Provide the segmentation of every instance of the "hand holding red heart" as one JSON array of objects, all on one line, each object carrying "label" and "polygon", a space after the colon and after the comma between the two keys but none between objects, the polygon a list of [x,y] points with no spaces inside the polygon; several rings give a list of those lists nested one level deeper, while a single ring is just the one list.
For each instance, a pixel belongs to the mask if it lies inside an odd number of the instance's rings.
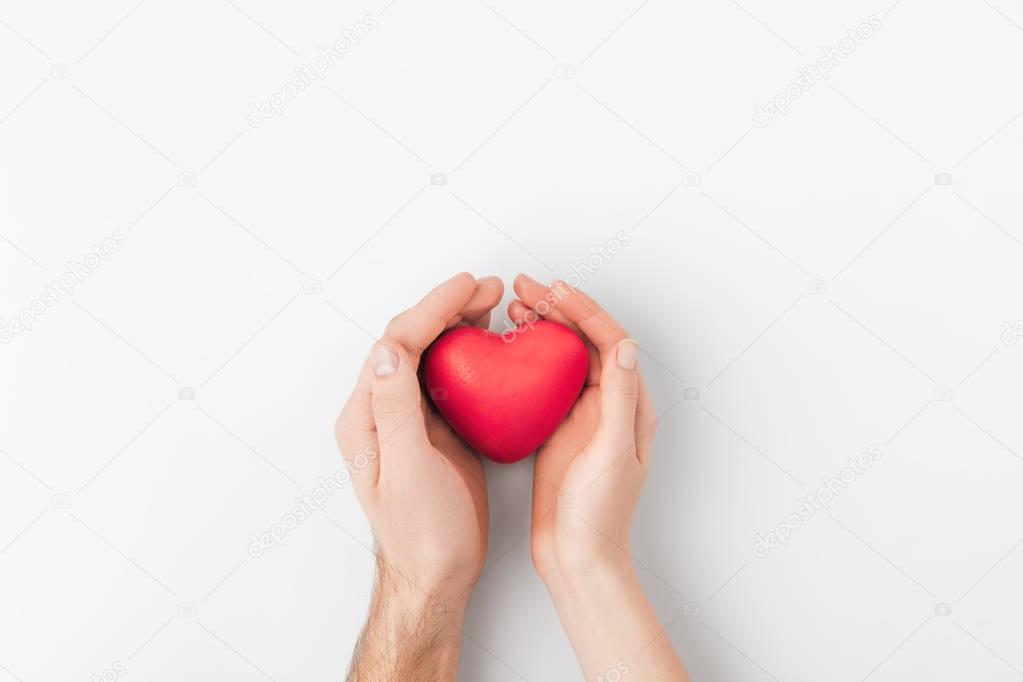
[{"label": "hand holding red heart", "polygon": [[[646,474],[656,420],[637,365],[638,344],[592,299],[560,281],[549,288],[521,274],[515,281],[516,299],[508,307],[509,318],[522,325],[508,344],[485,331],[504,290],[497,278],[476,279],[464,272],[435,288],[420,303],[391,320],[363,368],[355,388],[336,424],[337,442],[352,471],[354,489],[374,530],[380,564],[371,615],[359,644],[372,652],[356,658],[356,680],[365,661],[370,672],[409,670],[427,660],[439,679],[455,679],[462,623],[469,592],[483,569],[487,545],[488,511],[483,465],[470,444],[499,461],[516,461],[539,444],[534,469],[531,548],[534,564],[548,587],[588,680],[627,661],[639,679],[688,680],[641,589],[629,557],[629,526]],[[424,355],[435,341],[424,374],[440,412],[424,398],[418,373]],[[406,650],[425,642],[428,650]]]},{"label": "hand holding red heart", "polygon": [[538,572],[548,585],[563,579],[565,573],[602,566],[629,564],[629,526],[647,471],[656,418],[637,365],[637,345],[622,327],[589,296],[561,281],[549,288],[522,274],[513,285],[518,298],[507,309],[512,321],[521,322],[536,318],[538,310],[545,312],[545,317],[578,332],[585,341],[589,359],[588,372],[584,388],[568,416],[537,453],[534,469],[533,497],[532,556]]},{"label": "hand holding red heart", "polygon": [[391,320],[363,366],[354,390],[336,422],[337,442],[352,472],[353,486],[372,526],[381,563],[426,591],[447,598],[462,598],[482,570],[487,545],[488,513],[484,472],[480,460],[423,399],[417,374],[423,351],[445,330],[460,325],[489,326],[491,310],[500,302],[504,285],[496,278],[477,279],[464,272],[439,285],[414,306]]},{"label": "hand holding red heart", "polygon": [[514,289],[519,298],[509,305],[509,316],[516,321],[535,320],[537,313],[576,330],[585,338],[589,357],[589,370],[586,385],[567,418],[536,454],[533,488],[532,554],[535,567],[546,584],[587,679],[610,679],[609,671],[640,680],[669,680],[687,682],[690,678],[674,650],[640,584],[629,556],[629,527],[648,469],[656,418],[637,364],[637,345],[614,319],[586,295],[561,281],[548,288],[526,276],[517,277]]}]

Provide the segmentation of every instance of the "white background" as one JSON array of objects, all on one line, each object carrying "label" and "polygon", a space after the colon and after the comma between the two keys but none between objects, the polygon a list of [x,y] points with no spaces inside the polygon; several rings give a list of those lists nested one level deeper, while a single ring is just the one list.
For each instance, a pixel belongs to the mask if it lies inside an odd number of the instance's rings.
[{"label": "white background", "polygon": [[[1023,4],[1016,0],[624,2],[348,2],[243,0],[0,2],[0,319],[16,318],[57,278],[117,230],[127,241],[0,350],[0,680],[339,680],[363,619],[372,579],[371,534],[348,487],[259,558],[249,555],[250,534],[263,533],[340,466],[331,428],[366,351],[388,318],[456,271],[548,279],[569,274],[622,230],[631,243],[583,284],[644,344],[641,360],[661,418],[653,469],[636,518],[632,554],[670,637],[698,680],[1023,680],[1023,392],[1023,194]],[[577,680],[577,665],[528,556],[529,463],[489,468],[492,528],[489,562],[467,615],[463,680]],[[367,14],[377,26],[325,75],[258,128],[249,125],[249,111]],[[776,528],[848,460],[875,445],[880,459],[764,558],[753,554],[754,536]],[[755,103],[766,103],[872,14],[882,27],[764,128],[751,124]]]}]

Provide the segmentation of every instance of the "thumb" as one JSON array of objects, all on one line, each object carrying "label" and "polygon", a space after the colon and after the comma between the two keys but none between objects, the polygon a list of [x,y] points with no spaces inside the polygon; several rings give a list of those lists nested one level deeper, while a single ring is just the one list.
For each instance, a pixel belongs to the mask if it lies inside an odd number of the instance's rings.
[{"label": "thumb", "polygon": [[619,342],[612,353],[608,353],[601,371],[600,384],[600,416],[599,423],[594,439],[607,454],[610,459],[630,454],[635,455],[635,424],[639,390],[639,376],[637,368],[638,343],[633,339],[625,339]]},{"label": "thumb", "polygon": [[418,379],[411,363],[392,347],[379,342],[372,350],[370,359],[373,375],[371,406],[381,452],[396,449],[403,449],[422,446],[427,440],[421,404],[421,393]]}]

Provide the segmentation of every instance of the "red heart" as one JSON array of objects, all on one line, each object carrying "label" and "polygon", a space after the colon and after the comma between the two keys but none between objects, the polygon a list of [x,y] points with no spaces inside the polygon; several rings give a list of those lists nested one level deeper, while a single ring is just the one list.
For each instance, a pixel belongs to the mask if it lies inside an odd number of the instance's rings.
[{"label": "red heart", "polygon": [[425,360],[424,381],[436,408],[457,433],[478,452],[498,462],[509,463],[523,459],[549,438],[568,413],[581,392],[588,370],[588,353],[581,339],[569,328],[553,322],[542,320],[501,335],[473,327],[456,328],[444,334],[432,345]]}]

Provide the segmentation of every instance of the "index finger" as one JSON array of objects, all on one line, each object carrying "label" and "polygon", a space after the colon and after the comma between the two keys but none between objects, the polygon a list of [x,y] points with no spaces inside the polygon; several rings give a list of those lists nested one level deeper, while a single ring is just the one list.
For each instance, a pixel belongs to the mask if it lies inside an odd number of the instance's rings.
[{"label": "index finger", "polygon": [[[519,274],[515,281],[514,288],[521,301],[535,311],[558,322],[575,327],[599,352],[603,363],[607,358],[608,353],[613,352],[619,342],[629,336],[623,327],[586,294],[562,281],[556,281],[552,287],[547,287],[524,274]],[[646,461],[652,443],[656,422],[656,416],[642,374],[639,378],[639,394],[636,417],[636,427],[637,455],[641,461]],[[594,373],[599,377],[600,367],[591,367],[591,377]],[[548,313],[541,312],[545,306],[550,309]]]},{"label": "index finger", "polygon": [[591,298],[579,290],[560,280],[556,281],[551,287],[546,287],[523,273],[516,278],[515,290],[526,305],[542,315],[549,316],[541,310],[545,306],[554,311],[577,328],[597,349],[603,355],[628,336],[624,329]]},{"label": "index finger", "polygon": [[417,362],[422,353],[445,329],[450,321],[459,315],[472,298],[476,290],[476,279],[469,273],[463,272],[442,283],[429,292],[419,303],[395,317],[388,324],[384,332],[383,339],[400,345],[407,353],[413,361]]}]

